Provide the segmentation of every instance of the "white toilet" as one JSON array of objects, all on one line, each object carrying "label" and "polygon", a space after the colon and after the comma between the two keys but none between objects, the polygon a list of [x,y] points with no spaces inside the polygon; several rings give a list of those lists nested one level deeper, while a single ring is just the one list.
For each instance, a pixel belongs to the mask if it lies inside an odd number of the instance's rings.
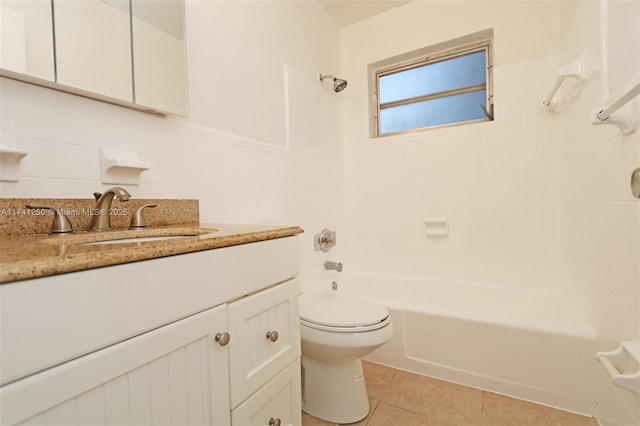
[{"label": "white toilet", "polygon": [[360,358],[369,353],[390,339],[393,333],[393,329],[388,310],[384,307],[341,294],[337,291],[323,292],[305,292],[299,297],[302,352],[302,408],[304,412],[326,421],[336,423],[353,423],[365,418],[370,411]]}]

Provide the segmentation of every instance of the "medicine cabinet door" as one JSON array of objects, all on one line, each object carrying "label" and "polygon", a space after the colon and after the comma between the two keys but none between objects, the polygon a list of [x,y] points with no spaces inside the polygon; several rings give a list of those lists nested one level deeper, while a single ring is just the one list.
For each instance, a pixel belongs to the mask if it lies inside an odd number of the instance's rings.
[{"label": "medicine cabinet door", "polygon": [[166,112],[184,116],[188,115],[186,50],[184,1],[176,0],[153,1],[145,0],[132,0],[132,22],[135,90],[135,104],[147,106],[154,110]]},{"label": "medicine cabinet door", "polygon": [[24,75],[28,77],[34,77],[53,82],[55,78],[53,33],[51,0],[1,0],[0,5],[0,67],[3,71],[3,75],[13,76],[18,75]]},{"label": "medicine cabinet door", "polygon": [[57,71],[57,82],[63,85],[115,99],[133,102],[129,0],[53,0],[55,27],[55,48]]}]

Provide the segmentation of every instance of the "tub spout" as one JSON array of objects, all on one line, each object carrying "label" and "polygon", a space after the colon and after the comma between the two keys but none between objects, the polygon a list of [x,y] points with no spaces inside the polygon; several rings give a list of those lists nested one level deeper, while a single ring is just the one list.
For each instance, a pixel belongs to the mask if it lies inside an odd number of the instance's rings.
[{"label": "tub spout", "polygon": [[324,268],[327,270],[335,270],[338,272],[342,272],[343,265],[340,263],[331,261],[328,261],[324,262]]}]

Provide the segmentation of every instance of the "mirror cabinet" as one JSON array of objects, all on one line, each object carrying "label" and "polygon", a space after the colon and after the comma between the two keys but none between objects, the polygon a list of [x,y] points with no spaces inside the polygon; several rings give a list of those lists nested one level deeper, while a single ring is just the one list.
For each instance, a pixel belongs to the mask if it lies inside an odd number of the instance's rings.
[{"label": "mirror cabinet", "polygon": [[55,82],[53,29],[51,0],[0,0],[0,68],[14,74],[27,76],[51,82]]},{"label": "mirror cabinet", "polygon": [[157,0],[152,2],[148,0],[131,0],[133,43],[135,100],[138,104],[159,109],[171,113],[182,115],[188,110],[187,89],[187,78],[184,4],[183,0]]},{"label": "mirror cabinet", "polygon": [[184,18],[184,0],[0,0],[1,37],[0,64],[0,75],[139,109],[188,116],[186,49]]}]

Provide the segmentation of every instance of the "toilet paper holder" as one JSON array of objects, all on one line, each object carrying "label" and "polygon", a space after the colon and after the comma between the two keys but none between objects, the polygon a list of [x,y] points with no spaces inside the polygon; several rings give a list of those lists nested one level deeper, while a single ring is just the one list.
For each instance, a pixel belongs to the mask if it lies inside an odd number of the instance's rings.
[{"label": "toilet paper holder", "polygon": [[640,343],[633,341],[622,341],[616,350],[596,353],[596,357],[611,377],[614,384],[631,391],[640,397]]}]

